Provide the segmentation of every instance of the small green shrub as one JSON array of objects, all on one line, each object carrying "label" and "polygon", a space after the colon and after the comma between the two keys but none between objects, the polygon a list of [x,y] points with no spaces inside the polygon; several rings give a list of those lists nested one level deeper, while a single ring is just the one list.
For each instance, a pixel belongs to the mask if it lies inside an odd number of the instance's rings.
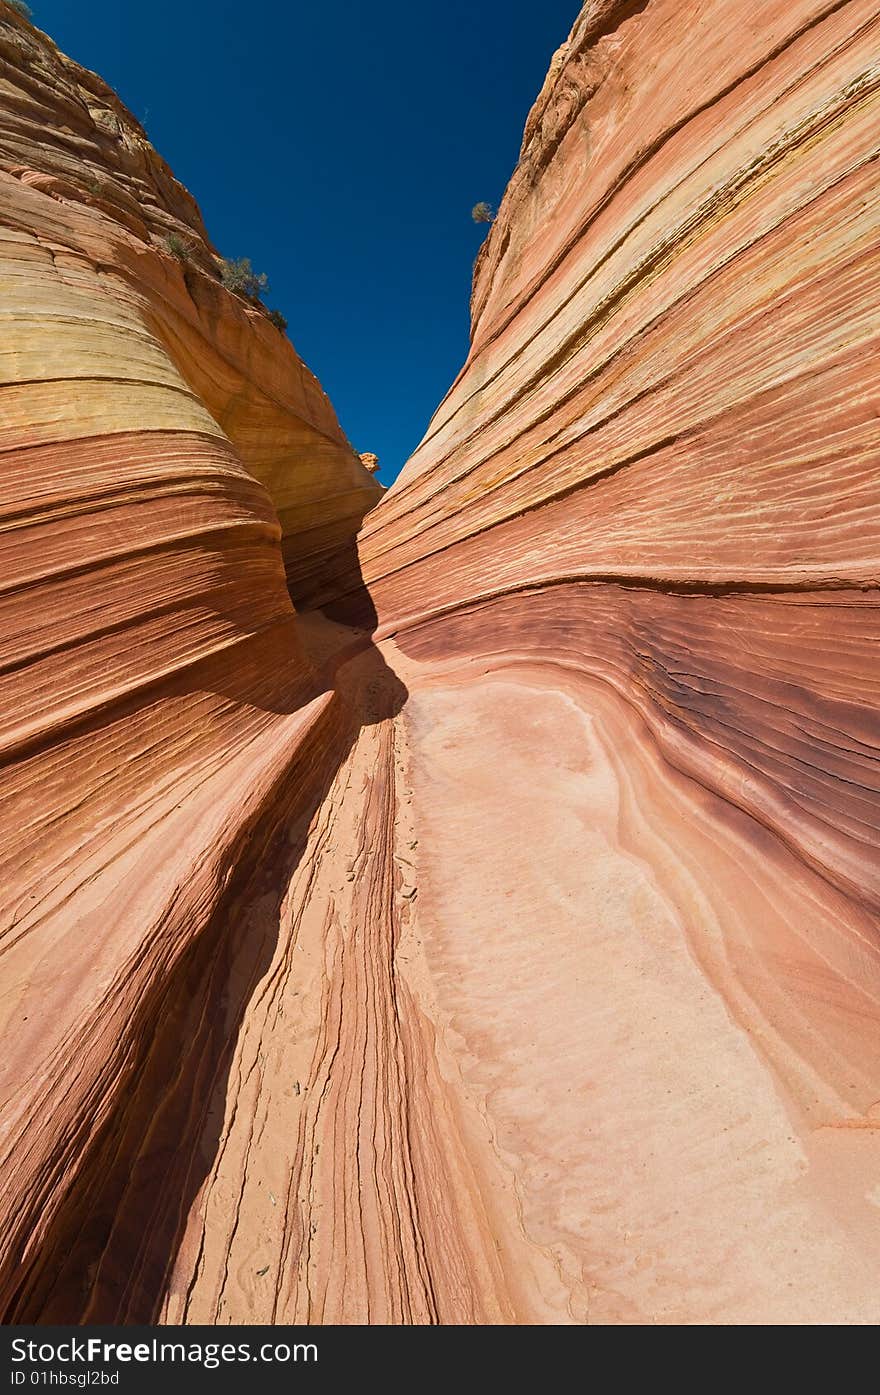
[{"label": "small green shrub", "polygon": [[276,328],[283,333],[286,331],[288,322],[282,313],[275,309],[268,310],[268,318]]},{"label": "small green shrub", "polygon": [[251,301],[259,301],[262,295],[268,288],[268,278],[265,273],[255,273],[248,257],[233,259],[221,259],[221,282],[227,289]]},{"label": "small green shrub", "polygon": [[166,239],[166,244],[168,252],[178,260],[183,263],[187,262],[191,259],[192,249],[191,243],[175,232],[171,232]]},{"label": "small green shrub", "polygon": [[9,6],[29,21],[32,19],[32,11],[29,5],[23,0],[8,0]]},{"label": "small green shrub", "polygon": [[471,213],[472,220],[476,223],[492,223],[494,219],[494,213],[491,206],[487,202],[481,201],[473,206]]}]

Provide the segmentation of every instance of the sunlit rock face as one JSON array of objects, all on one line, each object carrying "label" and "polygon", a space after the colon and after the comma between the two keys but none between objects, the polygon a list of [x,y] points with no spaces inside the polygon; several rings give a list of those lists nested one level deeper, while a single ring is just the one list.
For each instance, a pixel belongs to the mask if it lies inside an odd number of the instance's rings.
[{"label": "sunlit rock face", "polygon": [[448,1007],[521,1189],[524,1223],[585,1286],[593,1320],[876,1320],[880,1254],[878,1004],[878,454],[878,12],[875,3],[648,2],[586,4],[528,119],[519,164],[475,268],[471,354],[398,482],[364,524],[361,565],[383,628],[426,677],[410,677],[408,713],[433,805],[423,811],[421,916],[435,918]]},{"label": "sunlit rock face", "polygon": [[[0,1286],[7,1311],[33,1313],[57,1298],[62,1316],[76,1316],[88,1299],[119,1197],[95,1190],[133,1170],[139,1151],[153,1152],[156,1177],[170,1165],[161,1157],[185,1115],[146,1139],[168,1081],[146,1085],[152,1043],[166,1033],[170,1061],[183,1079],[196,1067],[175,1026],[224,937],[223,910],[244,874],[251,844],[270,833],[298,792],[303,799],[339,723],[332,696],[303,654],[284,573],[299,600],[328,585],[327,572],[351,566],[353,532],[380,490],[361,467],[319,385],[264,313],[225,290],[197,208],[106,84],[78,67],[5,5],[0,5],[0,573],[0,721],[2,725],[2,1138]],[[45,1299],[66,1247],[82,1261],[70,1286]]]},{"label": "sunlit rock face", "polygon": [[135,456],[145,433],[171,435],[181,449],[183,472],[189,450],[226,459],[231,441],[238,467],[264,486],[281,524],[284,555],[293,592],[307,596],[335,554],[344,549],[381,490],[364,472],[319,384],[262,310],[227,292],[220,282],[221,262],[208,240],[197,206],[150,144],[142,128],[101,79],[72,63],[39,33],[4,7],[0,52],[3,97],[0,157],[5,293],[3,446],[75,449],[75,442],[111,439],[129,443]]},{"label": "sunlit rock face", "polygon": [[0,1310],[7,1321],[506,1323],[863,1323],[880,1321],[880,952],[877,871],[877,363],[877,4],[668,0],[586,4],[529,114],[520,161],[475,268],[472,352],[400,479],[386,494],[347,442],[320,387],[264,312],[226,290],[197,209],[117,98],[0,1],[0,500],[5,546],[0,615],[3,742],[0,928]]}]

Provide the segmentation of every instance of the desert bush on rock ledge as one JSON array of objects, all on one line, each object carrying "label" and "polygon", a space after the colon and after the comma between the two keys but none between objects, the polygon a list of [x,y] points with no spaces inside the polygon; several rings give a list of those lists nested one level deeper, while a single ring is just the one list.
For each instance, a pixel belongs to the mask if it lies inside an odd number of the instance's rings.
[{"label": "desert bush on rock ledge", "polygon": [[[262,303],[261,296],[268,288],[268,276],[264,273],[254,273],[249,257],[234,259],[220,259],[220,273],[222,284],[229,290],[247,300],[256,307],[262,310],[273,325],[282,333],[286,332],[288,322],[283,314],[277,309],[269,309]],[[181,256],[171,245],[172,237],[168,241],[169,250],[177,256]],[[183,246],[183,239],[177,239]]]},{"label": "desert bush on rock ledge", "polygon": [[176,233],[172,232],[166,238],[167,251],[179,261],[184,262],[190,260],[192,253],[192,245],[183,237]]},{"label": "desert bush on rock ledge", "polygon": [[227,289],[251,301],[258,301],[268,287],[268,278],[266,273],[255,273],[248,257],[233,259],[221,259],[220,267],[221,281]]}]

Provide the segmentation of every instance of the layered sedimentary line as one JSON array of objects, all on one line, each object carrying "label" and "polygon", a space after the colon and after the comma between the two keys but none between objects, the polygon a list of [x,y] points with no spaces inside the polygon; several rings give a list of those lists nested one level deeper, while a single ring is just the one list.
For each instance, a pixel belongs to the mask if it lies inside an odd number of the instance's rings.
[{"label": "layered sedimentary line", "polygon": [[[342,553],[378,488],[347,443],[324,392],[262,310],[226,290],[197,208],[107,86],[58,53],[51,41],[2,4],[0,15],[0,431],[0,553],[0,667],[3,854],[0,869],[0,1022],[3,1034],[0,1288],[3,1314],[80,1316],[92,1301],[107,1315],[150,1315],[158,1299],[198,1160],[181,1144],[176,1163],[166,1155],[186,1130],[202,1076],[216,1071],[227,1045],[211,1016],[227,992],[222,967],[236,907],[279,824],[306,813],[341,746],[341,708],[302,650],[290,593],[316,586],[313,569]],[[140,1273],[128,1273],[141,1215],[157,1205],[155,1242]],[[166,1211],[155,1198],[167,1182]]]},{"label": "layered sedimentary line", "polygon": [[[435,1008],[461,1065],[463,1091],[482,1102],[492,1144],[515,1176],[522,1232],[553,1255],[575,1321],[637,1323],[875,1321],[880,1224],[877,1203],[877,1077],[873,1047],[878,1015],[876,930],[851,902],[809,869],[769,829],[681,769],[626,692],[596,678],[560,645],[535,650],[511,641],[509,615],[482,614],[452,640],[426,629],[407,674],[413,805],[419,829],[417,919],[436,993]],[[544,752],[536,775],[535,742]]]},{"label": "layered sedimentary line", "polygon": [[[659,88],[672,56],[658,38],[672,18],[668,6],[652,3],[584,53],[575,46],[559,70],[543,122],[561,124],[565,134],[526,195],[523,185],[534,173],[528,159],[513,182],[478,270],[478,287],[495,287],[481,315],[471,358],[397,487],[366,527],[363,552],[368,578],[380,588],[383,575],[619,468],[640,475],[679,442],[688,451],[690,519],[704,519],[709,541],[744,532],[737,498],[727,499],[706,455],[726,423],[733,430],[764,401],[771,410],[735,464],[745,485],[787,473],[767,433],[817,412],[848,376],[850,401],[834,411],[838,431],[853,419],[847,453],[876,451],[873,420],[857,427],[876,385],[867,365],[853,393],[853,361],[865,362],[877,333],[870,310],[876,227],[876,5],[765,7],[752,29],[729,1],[675,12],[699,51],[712,35],[712,61],[695,64],[688,83]],[[619,185],[614,171],[632,152],[626,137],[647,154],[636,175]],[[651,533],[631,520],[631,536],[650,549]],[[685,563],[693,529],[677,530]],[[574,118],[565,104],[572,89],[580,94]],[[556,244],[565,236],[565,260],[555,266]],[[686,104],[664,128],[673,99]],[[706,104],[723,79],[726,97]],[[770,39],[782,28],[788,37],[782,48]]]},{"label": "layered sedimentary line", "polygon": [[[179,430],[231,444],[239,464],[266,487],[281,518],[282,545],[294,593],[310,585],[311,569],[299,554],[314,553],[314,528],[322,525],[324,558],[312,559],[317,568],[335,551],[347,551],[361,517],[380,491],[343,439],[327,402],[289,345],[263,317],[208,277],[178,264],[161,245],[137,253],[118,227],[97,214],[70,206],[70,213],[56,218],[57,203],[12,181],[5,185],[0,171],[0,202],[5,222],[3,324],[2,446],[9,448],[129,435]],[[59,411],[60,401],[75,402],[75,411]]]},{"label": "layered sedimentary line", "polygon": [[[441,1002],[461,1033],[465,1088],[486,1092],[495,1135],[515,1161],[525,1233],[551,1246],[572,1298],[586,1280],[593,1320],[760,1320],[760,1292],[782,1321],[837,1320],[875,1320],[869,1277],[880,1252],[873,1175],[879,1082],[871,1042],[878,1021],[878,728],[877,337],[877,4],[776,4],[747,15],[737,0],[688,4],[587,4],[528,121],[522,156],[476,269],[472,352],[401,479],[364,524],[359,553],[383,636],[393,636],[411,694],[407,710],[422,770],[420,913]],[[681,1013],[694,1025],[690,1049],[722,1063],[707,1075],[678,1068],[665,1053]],[[783,1294],[748,1236],[735,1233],[745,1190],[749,1223],[766,1234]],[[529,740],[541,754],[531,779],[549,830],[545,839],[526,798]],[[676,1159],[693,1213],[681,1213],[664,1156]],[[815,1291],[806,1252],[833,1274],[834,1295]],[[528,1092],[555,1099],[565,1118],[555,1131]],[[470,915],[479,882],[504,909]],[[613,1026],[588,984],[603,975]],[[468,723],[479,724],[487,768],[481,773]],[[520,1019],[539,1053],[530,1057],[516,1045]],[[709,1022],[706,993],[736,1029]],[[691,1123],[677,1109],[681,1094],[697,1099]],[[668,970],[646,951],[663,942]],[[654,974],[663,1009],[641,979]],[[576,987],[552,969],[557,953]]]},{"label": "layered sedimentary line", "polygon": [[463,1144],[458,1105],[440,1074],[433,1030],[410,986],[411,961],[421,956],[414,925],[413,839],[408,812],[403,730],[393,718],[399,686],[375,654],[366,654],[343,681],[348,699],[362,703],[362,725],[308,833],[307,843],[280,902],[276,953],[253,999],[236,1047],[230,1087],[218,1104],[224,1118],[211,1170],[193,1209],[162,1312],[164,1320],[220,1323],[240,1321],[412,1323],[510,1321],[516,1312],[471,1161]]},{"label": "layered sedimentary line", "polygon": [[876,907],[868,853],[877,833],[875,645],[880,552],[877,529],[876,310],[877,5],[768,6],[748,21],[734,0],[675,9],[674,24],[688,33],[688,74],[669,84],[671,5],[655,0],[647,5],[587,6],[560,53],[528,124],[520,163],[476,270],[474,342],[469,360],[396,488],[369,518],[360,544],[363,567],[384,632],[417,652],[421,625],[453,637],[484,606],[487,628],[500,613],[522,617],[516,651],[551,647],[538,616],[577,653],[581,666],[653,709],[655,729],[684,735],[701,776],[773,830],[840,888]]},{"label": "layered sedimentary line", "polygon": [[[225,851],[216,908],[179,957],[145,979],[149,987],[128,1027],[125,1077],[94,1124],[63,1203],[47,1216],[36,1242],[18,1258],[4,1312],[25,1321],[336,1322],[427,1323],[570,1319],[570,1300],[551,1255],[522,1232],[508,1166],[494,1150],[481,1104],[461,1090],[459,1067],[441,1028],[419,934],[417,860],[406,732],[399,715],[406,691],[375,650],[336,628],[327,655],[337,694],[313,711],[311,738],[265,790],[258,812],[237,822],[237,843]],[[108,1044],[125,1021],[115,997],[102,1007]],[[327,627],[316,621],[307,637],[313,654]]]},{"label": "layered sedimentary line", "polygon": [[[302,561],[309,552],[318,570],[338,552],[347,553],[363,515],[382,493],[343,435],[326,394],[261,307],[232,294],[220,284],[221,261],[208,238],[196,204],[151,145],[139,124],[101,80],[60,54],[50,39],[4,8],[0,30],[0,75],[5,87],[0,133],[0,218],[3,265],[3,439],[20,446],[27,440],[61,441],[131,430],[193,429],[231,440],[240,462],[266,487],[281,521],[284,555],[294,596],[314,590],[313,566]],[[58,412],[60,397],[75,394],[76,411]]]},{"label": "layered sedimentary line", "polygon": [[[41,1042],[39,1077],[14,1062],[24,1118],[7,1146],[3,1175],[17,1221],[5,1231],[4,1312],[25,1321],[82,1320],[90,1301],[107,1320],[124,1319],[129,1304],[140,1321],[148,1319],[157,1300],[194,1169],[202,1162],[185,1140],[204,1115],[203,1087],[226,1058],[229,1034],[250,988],[250,978],[236,984],[228,974],[237,906],[278,823],[315,798],[339,733],[329,694],[289,719],[271,743],[246,745],[238,762],[226,758],[219,772],[201,771],[201,790],[188,790],[182,818],[169,800],[153,810],[153,828],[140,828],[127,856],[132,870],[115,881],[113,899],[119,917],[91,956],[76,954],[77,998],[89,998],[55,1014],[59,1049],[47,1058]],[[252,943],[245,959],[252,975],[265,947]],[[130,940],[129,956],[114,968],[106,937],[117,952]],[[39,1087],[40,1111],[24,1110],[33,1087]],[[76,906],[67,906],[67,929],[77,928]],[[169,859],[165,839],[178,837],[177,856]],[[146,864],[151,847],[166,868]],[[36,1178],[21,1173],[44,1158]],[[7,1119],[16,1119],[15,1101],[7,1106]],[[33,953],[33,935],[20,950]],[[140,1252],[142,1270],[131,1264]],[[64,1118],[72,1127],[59,1133]]]},{"label": "layered sedimentary line", "polygon": [[[0,263],[6,384],[0,388],[1,687],[6,694],[0,978],[2,1136],[0,1298],[5,1317],[36,1321],[645,1322],[877,1322],[878,1203],[878,809],[875,321],[876,4],[616,3],[587,4],[528,118],[520,163],[476,270],[472,353],[410,464],[352,545],[353,529],[379,491],[352,453],[319,386],[262,314],[223,289],[197,211],[111,93],[0,7],[0,64],[13,95],[0,125]],[[293,599],[361,619],[382,640],[293,612]],[[191,238],[189,258],[168,255],[167,236]]]}]

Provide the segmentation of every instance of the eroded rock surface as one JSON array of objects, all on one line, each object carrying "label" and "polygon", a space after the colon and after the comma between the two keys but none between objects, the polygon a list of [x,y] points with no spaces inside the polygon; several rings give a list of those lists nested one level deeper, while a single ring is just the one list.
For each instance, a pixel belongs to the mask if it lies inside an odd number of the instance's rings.
[{"label": "eroded rock surface", "polygon": [[401,478],[385,495],[348,445],[320,388],[264,314],[224,290],[198,211],[112,93],[0,4],[1,506],[8,543],[1,622],[4,695],[0,1275],[6,1320],[223,1322],[877,1322],[880,1261],[880,941],[878,935],[877,156],[880,6],[865,2],[746,5],[740,0],[595,0],[584,7],[527,121],[520,162],[475,268],[472,352]]},{"label": "eroded rock surface", "polygon": [[[228,941],[230,906],[251,874],[254,851],[290,813],[308,806],[308,787],[342,725],[334,699],[302,651],[288,588],[301,600],[353,566],[352,532],[380,491],[356,460],[319,385],[263,313],[225,290],[197,209],[113,94],[5,6],[0,6],[0,429],[2,776],[2,1097],[0,1290],[7,1313],[79,1315],[99,1281],[105,1245],[118,1274],[135,1269],[138,1245],[161,1282],[179,1216],[153,1241],[138,1238],[164,1171],[187,1185],[189,1110],[201,1111],[198,1074],[222,1055],[215,1022],[186,1026],[187,1003],[209,1002],[207,976]],[[123,1185],[140,1186],[134,1229],[117,1245],[111,1233]],[[69,1292],[56,1275],[67,1251],[77,1258]],[[164,1134],[159,1123],[166,1096],[173,1115]],[[168,250],[172,238],[188,249],[182,262]]]},{"label": "eroded rock surface", "polygon": [[468,1087],[486,1099],[495,1139],[518,1179],[524,1232],[550,1248],[596,1321],[876,1321],[880,1231],[878,844],[878,330],[877,156],[880,13],[875,2],[745,5],[736,0],[587,4],[528,118],[520,163],[475,268],[472,352],[401,477],[362,529],[362,567],[384,631],[422,672],[407,675],[420,839],[420,921],[444,1008],[460,1037]]}]

